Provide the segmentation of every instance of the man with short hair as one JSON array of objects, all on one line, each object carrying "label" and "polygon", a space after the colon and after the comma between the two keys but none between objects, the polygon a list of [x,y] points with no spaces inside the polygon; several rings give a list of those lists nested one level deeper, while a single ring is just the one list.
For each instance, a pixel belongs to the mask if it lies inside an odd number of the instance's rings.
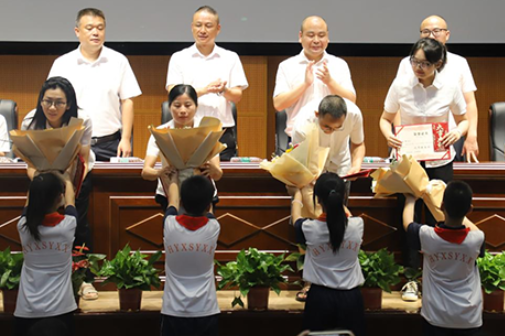
[{"label": "man with short hair", "polygon": [[310,16],[303,21],[299,35],[299,41],[304,49],[299,54],[281,62],[278,69],[273,97],[273,104],[277,111],[285,110],[287,114],[287,126],[285,130],[286,134],[291,137],[296,117],[300,115],[311,116],[318,106],[321,99],[331,94],[338,95],[354,103],[356,102],[356,93],[353,85],[349,68],[346,62],[342,59],[326,53],[326,49],[329,43],[327,23],[320,17],[316,16]]},{"label": "man with short hair", "polygon": [[186,84],[191,85],[196,89],[198,96],[198,105],[195,120],[197,124],[205,116],[214,117],[220,119],[225,131],[219,142],[225,143],[227,147],[220,155],[221,161],[228,161],[237,154],[236,134],[233,129],[235,122],[233,117],[231,103],[237,104],[241,100],[243,91],[249,86],[240,60],[236,53],[222,48],[216,45],[215,40],[221,29],[218,13],[211,6],[202,6],[193,14],[192,31],[195,43],[189,47],[173,54],[169,62],[167,75],[166,88],[168,92],[177,84]]},{"label": "man with short hair", "polygon": [[482,325],[482,296],[480,275],[476,263],[476,259],[484,255],[485,238],[483,232],[465,217],[472,211],[472,191],[469,185],[461,181],[452,181],[447,186],[444,192],[442,207],[445,217],[445,222],[435,227],[414,223],[414,210],[416,199],[411,195],[405,195],[406,199],[403,215],[403,224],[410,245],[423,252],[423,292],[421,315],[423,319],[423,335],[430,336],[437,335],[478,335]]},{"label": "man with short hair", "polygon": [[56,59],[51,69],[48,77],[61,76],[67,78],[72,84],[76,92],[78,105],[89,115],[93,123],[92,149],[98,161],[109,161],[111,157],[119,156],[128,157],[132,154],[131,143],[134,115],[133,102],[132,98],[140,95],[141,91],[134,74],[126,57],[119,53],[104,46],[106,23],[104,14],[101,10],[93,8],[86,8],[79,11],[77,16],[75,33],[81,43],[78,48]]},{"label": "man with short hair", "polygon": [[[478,114],[475,96],[476,87],[471,70],[466,59],[453,53],[447,52],[447,62],[443,70],[439,75],[449,76],[458,81],[466,102],[467,108],[467,116],[469,123],[469,127],[465,141],[464,137],[454,144],[456,152],[456,161],[463,161],[465,153],[467,162],[478,162],[477,158],[479,151],[477,140],[477,134]],[[431,38],[436,40],[445,45],[450,37],[450,31],[445,20],[440,16],[436,15],[432,15],[423,20],[420,27],[420,38]],[[397,73],[397,77],[409,75],[413,73],[412,67],[407,56],[401,62]],[[454,121],[452,117],[450,120],[450,128],[453,128]]]}]

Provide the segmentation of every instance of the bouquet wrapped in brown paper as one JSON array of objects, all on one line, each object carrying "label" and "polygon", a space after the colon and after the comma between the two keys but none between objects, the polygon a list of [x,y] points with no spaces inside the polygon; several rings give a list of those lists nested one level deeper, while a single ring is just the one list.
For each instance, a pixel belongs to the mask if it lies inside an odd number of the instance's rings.
[{"label": "bouquet wrapped in brown paper", "polygon": [[320,208],[314,209],[313,197],[313,189],[310,184],[317,179],[324,169],[330,148],[326,147],[320,147],[318,125],[308,124],[304,132],[306,136],[305,140],[291,150],[284,153],[279,157],[274,158],[271,162],[265,160],[260,163],[260,167],[270,172],[274,178],[288,185],[301,189],[303,201],[302,216],[316,218],[321,212]]},{"label": "bouquet wrapped in brown paper", "polygon": [[183,170],[191,168],[198,168],[224,150],[227,146],[218,141],[224,132],[222,125],[219,119],[211,117],[204,117],[201,121],[199,126],[194,128],[174,129],[167,128],[161,129],[157,129],[151,126],[149,128],[161,152],[169,164],[178,170]]},{"label": "bouquet wrapped in brown paper", "polygon": [[442,202],[445,189],[445,183],[440,180],[432,180],[430,181],[425,171],[417,161],[411,156],[403,155],[400,161],[392,162],[389,168],[380,168],[370,175],[373,179],[372,186],[372,190],[378,197],[391,195],[397,193],[408,193],[413,195],[417,198],[422,198],[432,214],[437,221],[444,221],[444,214],[440,207]]},{"label": "bouquet wrapped in brown paper", "polygon": [[68,125],[57,129],[33,130],[14,130],[10,131],[10,136],[13,143],[13,152],[31,167],[35,168],[38,172],[57,171],[66,171],[75,161],[81,147],[80,142],[85,130],[82,119],[72,118]]}]

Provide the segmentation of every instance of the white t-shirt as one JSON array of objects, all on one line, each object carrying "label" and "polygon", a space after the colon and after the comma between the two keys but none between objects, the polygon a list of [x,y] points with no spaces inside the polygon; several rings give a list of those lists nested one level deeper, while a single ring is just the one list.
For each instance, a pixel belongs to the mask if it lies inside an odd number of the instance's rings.
[{"label": "white t-shirt", "polygon": [[[413,74],[395,78],[388,92],[384,105],[384,112],[394,114],[399,111],[402,125],[406,125],[439,122],[449,122],[449,114],[462,115],[466,113],[466,103],[457,82],[453,79],[447,76],[443,76],[436,72],[433,84],[425,88],[419,81],[417,77]],[[453,160],[455,153],[453,146],[451,146],[451,160],[427,161],[426,168],[432,168],[444,166]]]},{"label": "white t-shirt", "polygon": [[5,119],[1,114],[0,116],[0,152],[4,152],[5,153],[10,152],[11,148],[10,143],[10,139],[8,133],[7,123]]},{"label": "white t-shirt", "polygon": [[50,71],[48,78],[58,76],[67,78],[72,84],[76,92],[78,106],[89,115],[93,122],[93,137],[101,137],[114,134],[122,128],[121,117],[121,100],[132,98],[140,95],[141,91],[127,58],[123,55],[109,48],[103,46],[99,57],[96,61],[90,62],[83,57],[80,51],[80,47],[56,59]]},{"label": "white t-shirt", "polygon": [[[320,80],[314,75],[314,82],[303,94],[296,103],[285,110],[287,114],[287,125],[285,133],[291,136],[295,120],[299,114],[305,117],[313,114],[322,99],[331,93],[330,89]],[[306,57],[303,50],[298,55],[291,57],[280,63],[277,73],[275,87],[273,97],[286,92],[290,91],[295,87],[303,83],[305,79],[305,73],[307,65],[310,61]],[[323,61],[327,61],[327,66],[331,76],[338,84],[355,93],[355,90],[353,85],[349,68],[346,62],[342,59],[329,54],[325,52],[323,58],[313,66],[314,74],[323,66]]]},{"label": "white t-shirt", "polygon": [[21,240],[24,257],[18,297],[14,316],[24,318],[40,318],[56,316],[68,313],[77,308],[73,293],[71,278],[72,268],[72,248],[77,220],[77,212],[74,206],[67,206],[65,210],[65,217],[55,213],[46,216],[46,220],[53,219],[53,223],[60,222],[53,226],[39,226],[40,238],[38,242],[33,239],[25,225],[26,219],[24,213],[17,225]]},{"label": "white t-shirt", "polygon": [[[234,52],[227,50],[215,45],[214,49],[210,55],[205,56],[199,52],[195,44],[173,54],[169,61],[166,84],[166,88],[171,85],[184,84],[192,85],[195,88],[205,87],[212,82],[218,80],[227,81],[227,88],[240,87],[243,91],[248,87],[248,83],[239,56]],[[198,123],[205,116],[215,117],[222,121],[223,127],[233,127],[235,124],[232,113],[231,104],[224,96],[211,93],[198,97],[198,106],[195,119]]]},{"label": "white t-shirt", "polygon": [[[447,55],[447,61],[443,69],[439,74],[458,81],[461,89],[463,93],[473,92],[477,90],[472,73],[467,61],[464,57],[448,52]],[[414,74],[410,61],[410,57],[405,57],[401,62],[398,68],[397,77],[409,76]],[[453,130],[456,126],[453,115],[451,114],[449,118],[449,129]]]},{"label": "white t-shirt", "polygon": [[[90,146],[92,134],[93,126],[91,118],[84,111],[79,109],[77,116],[78,118],[83,120],[83,125],[85,128],[84,133],[81,139],[80,144],[83,146]],[[21,126],[21,130],[26,130],[30,127],[31,130],[35,129],[35,122],[30,126],[33,120],[36,110],[34,109],[27,114],[23,120]],[[88,158],[88,172],[91,171],[94,166],[95,162],[95,154],[91,149]],[[46,122],[46,129],[52,129],[48,122]]]},{"label": "white t-shirt", "polygon": [[431,226],[423,225],[420,229],[419,234],[423,255],[423,298],[421,314],[430,324],[438,327],[462,329],[477,328],[482,325],[482,299],[480,275],[476,263],[476,259],[479,255],[481,247],[484,241],[484,233],[480,231],[470,231],[461,244],[451,243],[441,238]]},{"label": "white t-shirt", "polygon": [[301,143],[306,137],[304,131],[309,123],[316,124],[320,136],[319,139],[321,147],[329,147],[330,151],[326,162],[325,169],[327,171],[333,172],[341,176],[345,175],[351,167],[351,158],[349,146],[349,140],[355,144],[360,144],[364,142],[363,118],[360,110],[355,104],[348,100],[344,99],[347,106],[347,113],[346,118],[341,129],[335,131],[330,134],[325,134],[321,129],[318,122],[318,118],[313,113],[309,116],[300,116],[296,122],[293,131],[293,144]]},{"label": "white t-shirt", "polygon": [[[355,288],[364,283],[364,279],[359,262],[358,255],[363,238],[364,228],[364,223],[362,218],[358,217],[348,217],[348,223],[342,243],[337,253],[333,253],[332,247],[330,243],[329,231],[326,222],[319,219],[299,219],[295,224],[295,229],[298,231],[302,230],[304,239],[307,245],[303,272],[303,279],[312,283],[329,288],[346,290]],[[297,239],[298,242],[303,243],[303,242]]]},{"label": "white t-shirt", "polygon": [[191,217],[186,215],[176,216],[177,210],[173,207],[169,207],[165,215],[164,224],[164,237],[166,282],[164,290],[161,314],[180,317],[201,317],[213,315],[220,313],[217,300],[214,271],[214,254],[217,247],[217,241],[220,231],[220,226],[217,220],[210,214],[206,217]]}]

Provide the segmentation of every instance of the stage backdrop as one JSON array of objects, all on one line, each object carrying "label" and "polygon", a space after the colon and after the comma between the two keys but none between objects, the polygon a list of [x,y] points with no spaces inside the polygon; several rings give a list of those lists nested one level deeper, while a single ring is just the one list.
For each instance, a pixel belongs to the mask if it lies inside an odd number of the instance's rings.
[{"label": "stage backdrop", "polygon": [[206,4],[213,6],[219,13],[223,29],[220,36],[221,42],[297,42],[301,20],[308,15],[321,15],[327,20],[331,32],[330,37],[333,42],[352,43],[410,43],[418,37],[417,26],[424,17],[433,14],[443,15],[450,24],[450,29],[457,33],[450,40],[455,43],[505,43],[505,22],[502,17],[505,12],[505,2],[501,0],[476,1],[472,0],[339,0],[308,1],[292,0],[260,0],[238,1],[220,0],[198,1],[193,0],[181,1],[153,0],[140,1],[134,0],[92,0],[86,1],[48,0],[36,0],[10,1],[4,0],[0,13],[0,41],[74,41],[73,28],[76,12],[83,7],[97,7],[105,12],[108,24],[107,33],[109,41],[182,42],[192,41],[190,26],[192,14],[200,6]]}]

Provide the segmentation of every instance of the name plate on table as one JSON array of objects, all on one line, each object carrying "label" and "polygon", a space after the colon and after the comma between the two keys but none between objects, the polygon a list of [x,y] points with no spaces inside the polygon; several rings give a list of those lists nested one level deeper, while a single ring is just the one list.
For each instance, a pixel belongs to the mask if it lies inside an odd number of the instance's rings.
[{"label": "name plate on table", "polygon": [[448,126],[446,122],[442,122],[440,123],[434,123],[407,125],[396,126],[395,129],[396,137],[402,141],[402,145],[396,154],[397,159],[399,160],[403,154],[412,155],[416,160],[421,161],[449,160],[451,158],[450,149],[443,146],[442,139],[448,131]]}]

